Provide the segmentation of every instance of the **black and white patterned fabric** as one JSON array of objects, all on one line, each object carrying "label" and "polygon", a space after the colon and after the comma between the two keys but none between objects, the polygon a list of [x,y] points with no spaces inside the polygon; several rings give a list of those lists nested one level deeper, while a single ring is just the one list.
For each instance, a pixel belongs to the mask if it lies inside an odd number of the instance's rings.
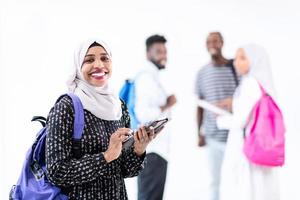
[{"label": "black and white patterned fabric", "polygon": [[123,150],[121,156],[117,159],[107,164],[102,152],[106,151],[108,147],[111,134],[115,132],[118,128],[125,127],[129,127],[130,121],[129,115],[126,106],[122,103],[123,114],[121,119],[116,121],[109,121],[98,118],[88,111],[84,110],[85,123],[84,130],[80,143],[81,147],[80,158],[76,159],[73,154],[72,147],[72,135],[74,116],[74,111],[71,99],[65,95],[52,109],[48,117],[47,122],[48,133],[46,141],[46,163],[49,180],[54,184],[60,187],[68,195],[69,199],[84,200],[124,200],[128,199],[124,182],[124,178],[136,176],[142,169],[145,155],[140,157],[136,155],[132,148],[125,151]]}]

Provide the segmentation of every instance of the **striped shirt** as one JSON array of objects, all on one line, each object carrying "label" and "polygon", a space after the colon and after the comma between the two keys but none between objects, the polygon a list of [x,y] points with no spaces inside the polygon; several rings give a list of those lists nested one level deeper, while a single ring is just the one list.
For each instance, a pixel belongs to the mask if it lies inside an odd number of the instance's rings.
[{"label": "striped shirt", "polygon": [[[218,66],[214,65],[210,63],[199,70],[196,80],[196,88],[195,88],[197,96],[201,99],[205,100],[211,103],[215,103],[219,101],[227,98],[232,97],[236,87],[235,77],[232,70],[232,67],[228,65]],[[210,111],[204,110],[203,119],[202,123],[203,133],[208,139],[212,139],[226,142],[228,134],[228,130],[218,130],[216,123],[216,115]]]}]

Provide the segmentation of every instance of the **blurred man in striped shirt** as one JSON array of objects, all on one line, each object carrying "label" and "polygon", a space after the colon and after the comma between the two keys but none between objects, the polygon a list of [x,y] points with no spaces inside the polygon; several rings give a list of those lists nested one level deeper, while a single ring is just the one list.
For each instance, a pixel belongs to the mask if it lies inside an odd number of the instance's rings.
[{"label": "blurred man in striped shirt", "polygon": [[[207,49],[211,57],[211,61],[200,69],[196,78],[196,86],[195,91],[198,98],[207,101],[220,107],[228,111],[231,111],[232,96],[238,84],[238,80],[233,65],[233,60],[227,59],[222,56],[223,38],[220,32],[212,32],[208,35],[206,43]],[[198,107],[197,110],[198,138],[198,145],[201,147],[206,146],[209,168],[211,173],[210,194],[209,200],[219,200],[219,193],[220,173],[228,132],[228,130],[219,130],[216,124],[216,114]]]}]

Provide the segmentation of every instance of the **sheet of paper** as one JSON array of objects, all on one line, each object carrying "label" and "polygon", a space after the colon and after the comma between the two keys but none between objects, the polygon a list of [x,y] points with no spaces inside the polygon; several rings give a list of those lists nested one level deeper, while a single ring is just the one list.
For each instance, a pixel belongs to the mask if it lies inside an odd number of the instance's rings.
[{"label": "sheet of paper", "polygon": [[231,115],[231,113],[214,105],[204,100],[198,100],[198,106],[202,107],[203,109],[208,110],[218,115]]}]

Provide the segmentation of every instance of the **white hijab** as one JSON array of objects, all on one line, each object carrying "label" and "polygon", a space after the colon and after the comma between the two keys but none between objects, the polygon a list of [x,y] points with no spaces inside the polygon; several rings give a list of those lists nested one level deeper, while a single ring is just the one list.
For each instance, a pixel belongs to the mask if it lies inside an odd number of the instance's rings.
[{"label": "white hijab", "polygon": [[102,41],[97,39],[89,39],[81,44],[74,54],[74,64],[72,74],[68,80],[67,84],[69,91],[75,93],[80,99],[83,105],[84,109],[88,110],[97,117],[106,120],[119,120],[122,115],[121,103],[119,97],[114,93],[110,87],[109,83],[102,87],[96,87],[91,85],[84,79],[82,74],[81,69],[84,59],[89,47],[95,42],[102,46],[110,57],[112,56],[110,50],[106,44]]},{"label": "white hijab", "polygon": [[266,51],[263,47],[260,46],[255,44],[250,44],[240,47],[244,50],[247,57],[250,63],[250,69],[248,75],[254,77],[261,85],[270,96],[274,97],[275,93],[275,91],[273,83],[271,67],[269,61],[269,57]]}]

